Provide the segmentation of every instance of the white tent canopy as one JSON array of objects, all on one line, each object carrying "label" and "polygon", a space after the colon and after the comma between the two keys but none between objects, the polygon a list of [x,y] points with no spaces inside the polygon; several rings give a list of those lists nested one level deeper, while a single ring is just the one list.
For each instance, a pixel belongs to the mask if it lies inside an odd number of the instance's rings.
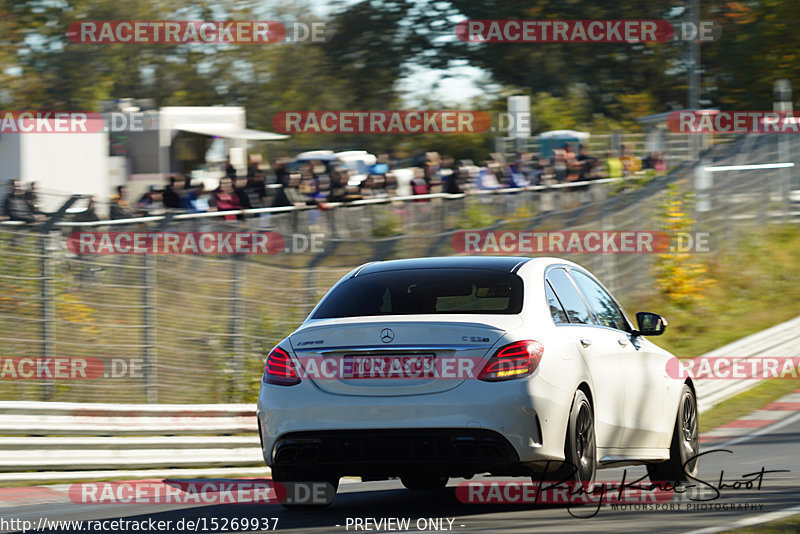
[{"label": "white tent canopy", "polygon": [[281,134],[245,128],[241,128],[233,124],[227,123],[212,123],[208,124],[180,124],[173,127],[177,130],[204,135],[249,141],[273,141],[286,139],[290,136]]},{"label": "white tent canopy", "polygon": [[591,135],[587,132],[583,132],[572,130],[554,130],[550,131],[544,132],[538,135],[539,139],[553,139],[576,138],[582,140],[587,140]]}]

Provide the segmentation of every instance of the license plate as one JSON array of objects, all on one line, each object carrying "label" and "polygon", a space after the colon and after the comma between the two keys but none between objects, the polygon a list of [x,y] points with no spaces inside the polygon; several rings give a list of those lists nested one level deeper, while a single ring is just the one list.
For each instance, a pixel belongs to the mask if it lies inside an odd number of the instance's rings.
[{"label": "license plate", "polygon": [[398,354],[396,355],[347,355],[343,357],[342,377],[348,379],[410,379],[433,378],[435,374],[435,354]]}]

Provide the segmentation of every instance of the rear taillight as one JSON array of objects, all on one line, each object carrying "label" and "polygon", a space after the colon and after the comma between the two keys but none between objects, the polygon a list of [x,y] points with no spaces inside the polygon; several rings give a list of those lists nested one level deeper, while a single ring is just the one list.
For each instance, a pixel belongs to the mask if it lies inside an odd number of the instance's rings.
[{"label": "rear taillight", "polygon": [[544,348],[540,342],[531,340],[523,340],[501,347],[487,363],[477,378],[486,381],[498,381],[509,380],[524,377],[533,373],[540,363]]},{"label": "rear taillight", "polygon": [[276,346],[269,354],[266,360],[264,371],[262,377],[262,381],[269,384],[283,385],[288,386],[297,384],[301,381],[295,369],[294,363],[288,353],[281,348]]}]

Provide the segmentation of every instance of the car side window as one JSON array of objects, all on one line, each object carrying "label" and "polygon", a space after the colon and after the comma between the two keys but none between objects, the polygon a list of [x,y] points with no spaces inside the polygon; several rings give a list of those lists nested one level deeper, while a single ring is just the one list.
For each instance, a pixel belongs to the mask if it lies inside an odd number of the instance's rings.
[{"label": "car side window", "polygon": [[556,325],[569,324],[569,320],[567,315],[548,281],[545,281],[545,295],[552,319]]},{"label": "car side window", "polygon": [[629,332],[630,328],[622,312],[608,292],[594,280],[583,272],[575,270],[570,270],[570,274],[580,289],[595,314],[600,325],[603,326]]},{"label": "car side window", "polygon": [[591,315],[583,299],[575,286],[563,269],[558,268],[549,270],[547,275],[547,279],[566,313],[571,324],[592,324]]}]

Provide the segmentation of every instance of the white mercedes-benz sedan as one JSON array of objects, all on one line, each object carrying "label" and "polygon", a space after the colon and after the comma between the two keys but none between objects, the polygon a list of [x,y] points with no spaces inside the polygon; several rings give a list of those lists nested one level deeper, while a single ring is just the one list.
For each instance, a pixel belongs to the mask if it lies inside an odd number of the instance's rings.
[{"label": "white mercedes-benz sedan", "polygon": [[635,326],[614,298],[591,273],[570,261],[554,258],[488,257],[444,257],[374,262],[352,270],[327,293],[297,330],[277,345],[267,357],[258,402],[258,422],[264,458],[276,482],[328,482],[336,489],[340,476],[360,476],[364,480],[398,477],[408,489],[444,488],[449,477],[470,477],[478,473],[536,477],[548,473],[562,481],[593,481],[597,467],[646,464],[651,480],[679,482],[697,473],[698,415],[692,380],[674,377],[666,371],[673,356],[644,337],[662,334],[667,322],[655,313],[639,312]]}]

